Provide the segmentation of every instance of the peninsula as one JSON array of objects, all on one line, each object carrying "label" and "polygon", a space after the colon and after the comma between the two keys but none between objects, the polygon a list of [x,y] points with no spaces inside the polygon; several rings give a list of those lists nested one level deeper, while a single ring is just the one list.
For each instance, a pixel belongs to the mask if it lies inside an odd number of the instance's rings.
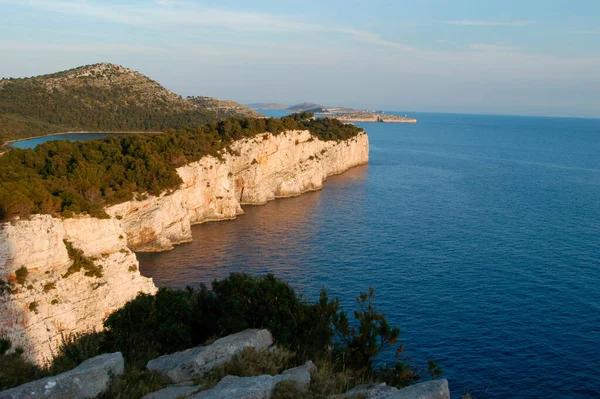
[{"label": "peninsula", "polygon": [[417,119],[388,114],[360,111],[358,112],[338,113],[334,113],[328,114],[329,117],[334,118],[340,121],[345,122],[374,122],[397,123],[416,123]]}]

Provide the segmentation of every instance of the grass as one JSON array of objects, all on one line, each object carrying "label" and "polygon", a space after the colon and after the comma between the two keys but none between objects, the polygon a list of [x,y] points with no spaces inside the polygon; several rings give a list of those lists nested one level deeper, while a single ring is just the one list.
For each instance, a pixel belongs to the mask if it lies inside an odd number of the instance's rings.
[{"label": "grass", "polygon": [[246,348],[242,353],[233,357],[230,361],[216,367],[206,375],[197,379],[196,384],[203,384],[202,391],[213,387],[222,379],[228,375],[243,377],[257,376],[267,374],[274,375],[278,374],[287,369],[297,366],[291,362],[295,355],[294,353],[282,348],[278,348],[273,351],[263,351],[259,352],[252,348]]}]

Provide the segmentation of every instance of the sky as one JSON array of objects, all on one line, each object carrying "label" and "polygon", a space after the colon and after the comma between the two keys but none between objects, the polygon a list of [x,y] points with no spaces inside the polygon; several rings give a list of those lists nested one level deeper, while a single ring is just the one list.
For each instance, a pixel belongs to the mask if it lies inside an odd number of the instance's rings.
[{"label": "sky", "polygon": [[0,77],[24,77],[44,74],[100,62],[116,63],[141,72],[180,95],[206,95],[245,103],[278,102],[289,104],[308,101],[330,106],[340,105],[383,110],[590,117],[600,117],[600,0],[594,0],[394,0],[314,0],[294,1],[241,0],[201,1],[158,0],[140,1],[45,0],[0,0]]}]

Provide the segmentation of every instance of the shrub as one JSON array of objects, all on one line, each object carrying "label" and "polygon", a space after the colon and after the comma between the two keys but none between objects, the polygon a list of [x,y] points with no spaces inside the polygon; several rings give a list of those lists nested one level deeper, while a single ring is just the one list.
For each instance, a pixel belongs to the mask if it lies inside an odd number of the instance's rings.
[{"label": "shrub", "polygon": [[206,298],[210,303],[210,296],[204,296],[207,291],[190,289],[186,290],[174,290],[167,288],[160,288],[156,295],[140,294],[122,308],[110,315],[104,323],[108,339],[116,350],[121,350],[128,360],[145,364],[151,358],[159,355],[189,348],[203,342],[214,333],[214,327],[209,327],[215,322],[204,322],[202,305],[210,308],[210,304],[204,303]]},{"label": "shrub", "polygon": [[85,271],[84,275],[90,277],[95,277],[99,278],[103,276],[102,271],[102,267],[96,265],[88,258],[84,255],[82,250],[74,247],[69,241],[63,240],[67,250],[69,258],[73,261],[72,265],[68,268],[66,273],[61,277],[65,278],[84,269]]},{"label": "shrub", "polygon": [[0,338],[0,391],[8,389],[36,379],[43,378],[47,373],[43,370],[25,359],[22,355],[22,349],[18,348],[13,353],[7,354],[7,352],[11,346],[11,342],[5,338]]},{"label": "shrub", "polygon": [[18,269],[15,271],[16,280],[20,285],[24,285],[27,277],[28,275],[28,271],[26,267],[23,266]]},{"label": "shrub", "polygon": [[366,369],[370,369],[376,356],[385,348],[391,344],[395,344],[399,335],[400,331],[397,327],[390,327],[385,317],[385,315],[376,310],[373,304],[373,299],[375,295],[373,288],[370,288],[368,292],[363,292],[356,299],[360,309],[354,312],[354,317],[358,324],[358,328],[351,327],[347,316],[344,311],[335,314],[333,321],[336,333],[342,345],[341,350],[344,354],[346,365],[357,370]]},{"label": "shrub", "polygon": [[45,293],[47,293],[52,290],[57,288],[54,282],[50,282],[50,283],[45,284],[43,288]]},{"label": "shrub", "polygon": [[232,273],[228,278],[221,281],[215,281],[212,286],[218,308],[219,317],[217,325],[219,335],[224,335],[250,328],[266,328],[270,330],[279,344],[290,349],[303,357],[320,352],[331,343],[331,322],[333,315],[337,310],[337,302],[328,300],[325,290],[321,294],[320,301],[315,304],[311,304],[298,297],[293,289],[284,281],[277,279],[271,274],[261,277],[254,277],[244,274]]},{"label": "shrub", "polygon": [[13,286],[11,281],[5,281],[1,279],[0,280],[0,296],[2,296],[6,294],[11,294],[13,291]]},{"label": "shrub", "polygon": [[72,369],[76,367],[84,361],[90,358],[97,356],[102,353],[108,352],[108,347],[104,332],[92,332],[84,334],[80,333],[68,335],[61,335],[62,343],[50,366],[50,370],[52,374],[58,374]]}]

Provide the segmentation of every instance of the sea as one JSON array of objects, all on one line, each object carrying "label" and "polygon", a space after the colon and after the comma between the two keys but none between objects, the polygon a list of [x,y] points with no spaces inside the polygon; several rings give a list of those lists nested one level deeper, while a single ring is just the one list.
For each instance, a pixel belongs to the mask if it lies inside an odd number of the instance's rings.
[{"label": "sea", "polygon": [[[437,361],[449,383],[453,399],[468,393],[474,398],[600,398],[600,177],[600,119],[553,118],[421,113],[408,113],[419,120],[416,124],[358,123],[370,135],[370,163],[329,178],[321,191],[244,208],[245,214],[232,221],[207,223],[193,227],[194,241],[164,253],[138,254],[141,274],[152,277],[157,285],[177,288],[211,282],[236,271],[259,275],[271,273],[290,282],[306,299],[315,300],[322,287],[338,298],[348,312],[356,308],[355,297],[373,287],[376,293],[375,305],[401,332],[399,339],[411,361],[424,368],[429,358]],[[394,362],[393,349],[382,354],[378,362]],[[269,111],[268,116],[281,116],[283,112]]]},{"label": "sea", "polygon": [[[600,119],[581,119],[421,113],[410,113],[417,124],[358,123],[370,136],[370,162],[328,179],[321,191],[244,208],[245,214],[232,221],[207,223],[193,227],[194,241],[168,252],[139,255],[141,274],[152,277],[158,285],[178,288],[223,278],[233,271],[259,275],[271,273],[290,282],[303,296],[314,301],[323,286],[348,312],[356,308],[355,297],[373,286],[376,307],[401,329],[400,339],[410,360],[424,368],[428,359],[437,360],[449,382],[453,398],[469,393],[472,398],[600,398],[600,170]],[[392,349],[381,357],[380,362],[394,362]],[[270,111],[268,116],[281,116],[282,112]]]},{"label": "sea", "polygon": [[113,136],[120,136],[131,133],[97,133],[92,132],[88,133],[69,133],[55,134],[16,141],[9,143],[8,146],[12,148],[27,149],[34,148],[38,145],[50,141],[62,140],[65,141],[84,141],[96,139],[100,139]]}]

